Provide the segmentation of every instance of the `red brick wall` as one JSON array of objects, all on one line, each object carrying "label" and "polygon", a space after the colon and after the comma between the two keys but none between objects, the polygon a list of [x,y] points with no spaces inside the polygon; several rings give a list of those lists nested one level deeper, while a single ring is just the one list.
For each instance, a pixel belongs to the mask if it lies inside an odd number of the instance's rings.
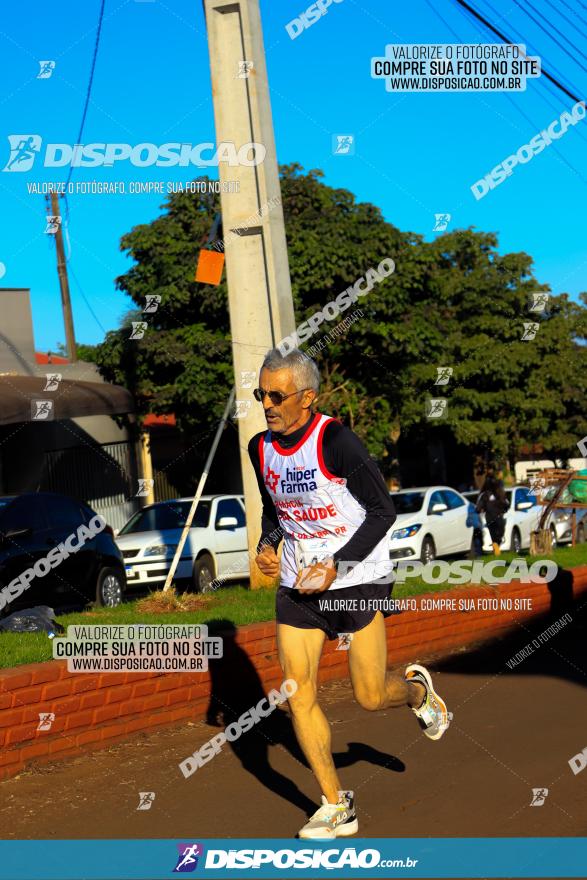
[{"label": "red brick wall", "polygon": [[[68,673],[65,661],[51,661],[0,671],[0,780],[15,775],[30,762],[47,762],[90,749],[103,747],[132,736],[136,731],[171,725],[182,720],[203,720],[212,690],[209,673]],[[468,598],[531,598],[532,609],[524,611],[484,611],[416,610],[387,618],[387,636],[390,665],[419,660],[501,635],[529,619],[548,612],[551,606],[551,594],[546,585],[513,583],[496,587],[470,587],[417,597],[418,601],[426,599],[455,599]],[[240,627],[235,633],[235,648],[246,652],[265,690],[279,686],[282,680],[275,644],[275,623],[271,622]],[[337,642],[327,642],[320,667],[320,682],[347,677],[346,651],[336,651]],[[574,598],[587,591],[587,565],[572,570]],[[55,719],[49,731],[38,731],[39,712],[54,713]],[[238,677],[243,655],[230,666],[230,674]],[[224,662],[231,663],[229,649]]]}]

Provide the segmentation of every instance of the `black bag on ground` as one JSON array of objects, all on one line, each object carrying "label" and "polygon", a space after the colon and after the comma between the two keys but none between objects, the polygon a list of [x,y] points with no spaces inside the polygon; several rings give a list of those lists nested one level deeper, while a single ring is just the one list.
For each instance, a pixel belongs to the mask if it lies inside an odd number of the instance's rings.
[{"label": "black bag on ground", "polygon": [[44,632],[62,633],[65,631],[64,627],[55,620],[55,613],[53,609],[47,606],[36,606],[36,607],[14,612],[1,620],[0,621],[0,632]]}]

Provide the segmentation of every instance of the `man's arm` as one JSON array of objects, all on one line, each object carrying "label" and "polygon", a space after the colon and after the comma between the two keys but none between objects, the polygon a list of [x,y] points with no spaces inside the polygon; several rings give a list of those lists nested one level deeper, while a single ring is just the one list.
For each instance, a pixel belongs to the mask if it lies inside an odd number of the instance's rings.
[{"label": "man's arm", "polygon": [[261,536],[257,548],[257,553],[262,545],[269,545],[276,551],[283,537],[283,533],[274,503],[265,485],[261,471],[259,456],[259,440],[262,434],[257,434],[249,441],[248,452],[254,470],[262,500]]},{"label": "man's arm", "polygon": [[324,431],[323,440],[323,452],[325,465],[333,475],[345,478],[347,489],[366,510],[365,520],[346,544],[333,554],[334,561],[357,562],[363,561],[387,533],[397,518],[395,508],[388,489],[378,468],[355,433],[338,422],[329,422]]}]

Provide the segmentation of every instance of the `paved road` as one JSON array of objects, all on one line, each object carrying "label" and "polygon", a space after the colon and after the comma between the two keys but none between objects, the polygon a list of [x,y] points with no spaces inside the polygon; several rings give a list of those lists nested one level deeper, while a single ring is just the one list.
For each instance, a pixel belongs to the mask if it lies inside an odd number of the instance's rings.
[{"label": "paved road", "polygon": [[[515,636],[431,664],[439,690],[455,715],[444,739],[434,743],[423,736],[412,713],[404,709],[365,714],[354,701],[347,682],[324,685],[320,695],[332,725],[334,747],[344,786],[355,790],[360,814],[360,836],[587,836],[587,770],[574,776],[567,761],[587,746],[587,650],[587,614],[573,610],[573,622],[511,671],[505,663],[549,624],[520,629]],[[177,764],[218,731],[204,722],[139,736],[129,742],[62,763],[31,770],[0,784],[0,824],[3,838],[140,838],[293,837],[318,798],[312,777],[295,746],[288,714],[279,709],[262,726],[247,734],[186,780]],[[236,716],[259,700],[259,693],[234,693],[231,698]],[[137,811],[139,791],[155,791],[156,798],[150,811]],[[530,806],[533,788],[549,788],[544,806]],[[222,727],[230,719],[219,717]]]}]

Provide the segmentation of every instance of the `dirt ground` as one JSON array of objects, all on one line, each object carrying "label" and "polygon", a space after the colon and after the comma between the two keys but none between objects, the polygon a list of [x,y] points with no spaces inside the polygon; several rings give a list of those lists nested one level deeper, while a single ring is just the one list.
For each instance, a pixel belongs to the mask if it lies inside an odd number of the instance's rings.
[{"label": "dirt ground", "polygon": [[[574,775],[568,761],[587,746],[587,665],[585,609],[572,610],[573,622],[510,671],[505,663],[548,626],[549,622],[519,629],[514,636],[428,664],[438,689],[455,717],[442,741],[432,742],[422,734],[412,713],[404,708],[368,714],[354,702],[348,682],[333,682],[321,688],[320,698],[332,726],[333,749],[344,787],[356,791],[360,838],[397,837],[587,836],[587,771]],[[320,800],[314,780],[296,745],[288,713],[280,709],[185,780],[177,765],[228,723],[260,699],[260,693],[233,693],[231,703],[217,714],[215,727],[202,721],[135,737],[131,741],[60,763],[34,768],[0,784],[0,824],[3,839],[154,838],[293,837]],[[150,810],[138,810],[139,792],[155,792]],[[549,789],[543,806],[531,806],[532,789]]]}]

